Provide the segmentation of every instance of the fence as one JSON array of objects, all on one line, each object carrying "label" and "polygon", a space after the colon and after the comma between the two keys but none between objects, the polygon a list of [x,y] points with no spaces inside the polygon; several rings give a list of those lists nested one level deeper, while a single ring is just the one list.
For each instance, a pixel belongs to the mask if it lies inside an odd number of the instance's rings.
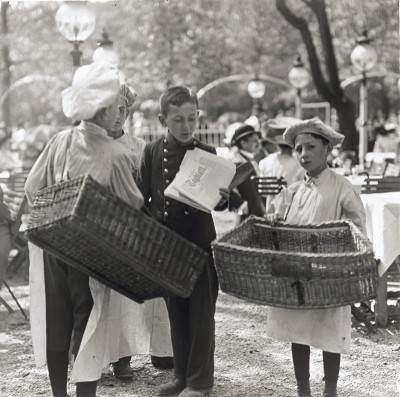
[{"label": "fence", "polygon": [[[194,137],[200,141],[215,147],[222,147],[226,146],[224,141],[225,137],[225,129],[222,127],[214,127],[210,128],[200,128],[195,131]],[[147,142],[152,142],[166,135],[165,129],[161,129],[157,127],[149,126],[145,126],[140,129],[135,129],[135,136],[139,137],[143,139]]]}]

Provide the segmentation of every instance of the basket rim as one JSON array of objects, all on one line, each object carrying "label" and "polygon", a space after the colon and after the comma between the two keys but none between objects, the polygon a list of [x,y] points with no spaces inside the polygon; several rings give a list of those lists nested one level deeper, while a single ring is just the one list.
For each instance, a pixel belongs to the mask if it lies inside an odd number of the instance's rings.
[{"label": "basket rim", "polygon": [[373,250],[368,250],[364,252],[357,252],[335,253],[323,254],[325,253],[307,253],[296,251],[280,251],[264,249],[256,248],[251,248],[243,246],[234,245],[229,243],[213,242],[212,245],[213,248],[229,248],[230,250],[250,252],[257,253],[266,254],[274,256],[286,257],[290,257],[294,256],[302,258],[318,259],[320,260],[324,258],[328,259],[337,258],[357,258],[368,257],[374,254]]},{"label": "basket rim", "polygon": [[[81,196],[84,189],[87,185],[94,185],[99,190],[103,192],[107,195],[112,195],[114,199],[135,215],[142,214],[147,217],[149,222],[156,222],[157,226],[163,229],[168,233],[172,233],[175,237],[181,241],[184,241],[194,249],[201,251],[201,254],[207,255],[202,248],[168,227],[162,223],[158,222],[155,218],[147,215],[140,210],[133,207],[125,200],[114,193],[107,187],[100,183],[89,174],[82,174],[70,179],[56,183],[39,190],[36,195],[32,206],[31,213],[35,209],[43,207],[43,204],[38,204],[36,201],[37,198],[49,192],[61,190],[70,185],[81,185],[78,194],[74,193],[70,198],[76,197],[77,202]],[[79,219],[75,214],[71,213],[71,214],[46,222],[38,226],[32,226],[31,215],[29,218],[28,223],[26,228],[26,232],[33,231],[46,225],[47,226],[62,220],[75,218]],[[53,203],[48,204],[52,205]]]},{"label": "basket rim", "polygon": [[[369,256],[374,254],[372,243],[369,240],[355,225],[352,221],[346,219],[322,222],[317,224],[302,225],[298,224],[292,224],[284,222],[278,222],[273,225],[267,223],[265,219],[257,216],[251,215],[243,222],[235,228],[225,233],[211,243],[212,247],[222,247],[231,249],[231,250],[269,254],[270,255],[276,255],[288,257],[293,255],[304,258],[318,258],[320,259],[324,257],[329,258],[348,258]],[[359,237],[365,248],[365,252],[353,251],[342,253],[331,253],[327,254],[321,253],[313,253],[293,251],[279,251],[262,248],[254,248],[233,244],[222,240],[228,238],[232,235],[239,229],[244,227],[248,223],[255,223],[258,222],[262,222],[265,227],[277,230],[282,229],[291,229],[294,231],[300,229],[309,229],[310,232],[325,228],[342,227],[348,227],[353,233]]]}]

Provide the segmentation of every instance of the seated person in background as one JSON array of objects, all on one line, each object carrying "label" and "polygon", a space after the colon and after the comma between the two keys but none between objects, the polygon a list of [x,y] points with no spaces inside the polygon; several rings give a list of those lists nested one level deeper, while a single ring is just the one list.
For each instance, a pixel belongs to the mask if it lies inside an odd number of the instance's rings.
[{"label": "seated person in background", "polygon": [[260,147],[258,151],[255,156],[255,159],[258,163],[269,155],[276,152],[278,149],[276,143],[273,142],[267,139],[265,139],[266,131],[267,129],[268,131],[268,124],[269,120],[262,122],[261,128],[261,132]]},{"label": "seated person in background", "polygon": [[255,130],[252,126],[244,124],[237,128],[231,140],[231,146],[236,146],[238,150],[233,160],[237,165],[247,162],[249,162],[253,165],[254,171],[245,181],[237,187],[237,191],[233,190],[230,197],[230,206],[235,209],[242,208],[247,202],[247,209],[244,210],[245,215],[242,219],[248,215],[264,216],[265,212],[264,200],[258,192],[255,183],[251,180],[251,176],[260,176],[258,164],[254,157],[255,154],[259,148],[259,141],[261,136],[260,132]]},{"label": "seated person in background", "polygon": [[376,139],[373,151],[376,152],[396,152],[398,143],[400,142],[400,138],[396,132],[396,128],[395,124],[391,123],[387,123],[383,126],[377,127],[375,130]]},{"label": "seated person in background", "polygon": [[8,262],[8,257],[11,247],[11,226],[13,222],[12,216],[8,208],[4,203],[3,196],[3,191],[0,186],[0,290],[3,283]]}]

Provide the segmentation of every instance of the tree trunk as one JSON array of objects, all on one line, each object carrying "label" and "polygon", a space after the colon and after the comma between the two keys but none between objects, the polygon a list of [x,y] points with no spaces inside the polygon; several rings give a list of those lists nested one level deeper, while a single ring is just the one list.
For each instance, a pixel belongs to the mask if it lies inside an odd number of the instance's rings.
[{"label": "tree trunk", "polygon": [[317,17],[320,35],[320,39],[322,43],[322,54],[325,65],[326,73],[322,73],[321,67],[323,63],[318,56],[316,48],[314,44],[312,33],[309,28],[310,22],[304,18],[299,16],[287,5],[286,0],[276,0],[277,9],[288,23],[299,30],[306,48],[312,76],[318,94],[333,107],[335,108],[337,112],[340,131],[345,137],[343,145],[343,149],[348,150],[355,150],[358,140],[358,136],[355,125],[355,108],[350,99],[346,97],[340,85],[339,77],[335,53],[333,45],[329,22],[326,12],[325,5],[325,0],[303,0],[303,3],[307,5]]},{"label": "tree trunk", "polygon": [[[11,84],[11,62],[9,54],[8,35],[8,30],[7,11],[9,7],[9,2],[1,2],[1,30],[3,37],[1,47],[1,51],[4,68],[2,72],[2,91],[4,92],[10,88]],[[7,132],[10,128],[11,123],[10,104],[10,97],[11,96],[7,95],[4,101],[2,107],[3,119]]]},{"label": "tree trunk", "polygon": [[357,131],[355,125],[356,114],[355,110],[355,106],[353,102],[343,98],[344,99],[341,103],[336,105],[335,108],[337,113],[338,121],[340,128],[340,132],[346,137],[341,147],[345,150],[355,150],[358,145],[359,140]]}]

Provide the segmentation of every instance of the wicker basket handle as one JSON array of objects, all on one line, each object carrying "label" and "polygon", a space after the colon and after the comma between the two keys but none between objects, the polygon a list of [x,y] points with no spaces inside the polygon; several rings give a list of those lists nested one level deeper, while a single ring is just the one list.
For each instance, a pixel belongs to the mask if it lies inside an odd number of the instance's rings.
[{"label": "wicker basket handle", "polygon": [[301,281],[299,280],[297,280],[291,284],[291,286],[294,290],[298,300],[299,305],[301,305],[305,304],[304,295],[304,288]]},{"label": "wicker basket handle", "polygon": [[271,234],[272,240],[273,245],[276,251],[280,251],[280,247],[279,242],[278,235],[276,230],[272,230]]}]

